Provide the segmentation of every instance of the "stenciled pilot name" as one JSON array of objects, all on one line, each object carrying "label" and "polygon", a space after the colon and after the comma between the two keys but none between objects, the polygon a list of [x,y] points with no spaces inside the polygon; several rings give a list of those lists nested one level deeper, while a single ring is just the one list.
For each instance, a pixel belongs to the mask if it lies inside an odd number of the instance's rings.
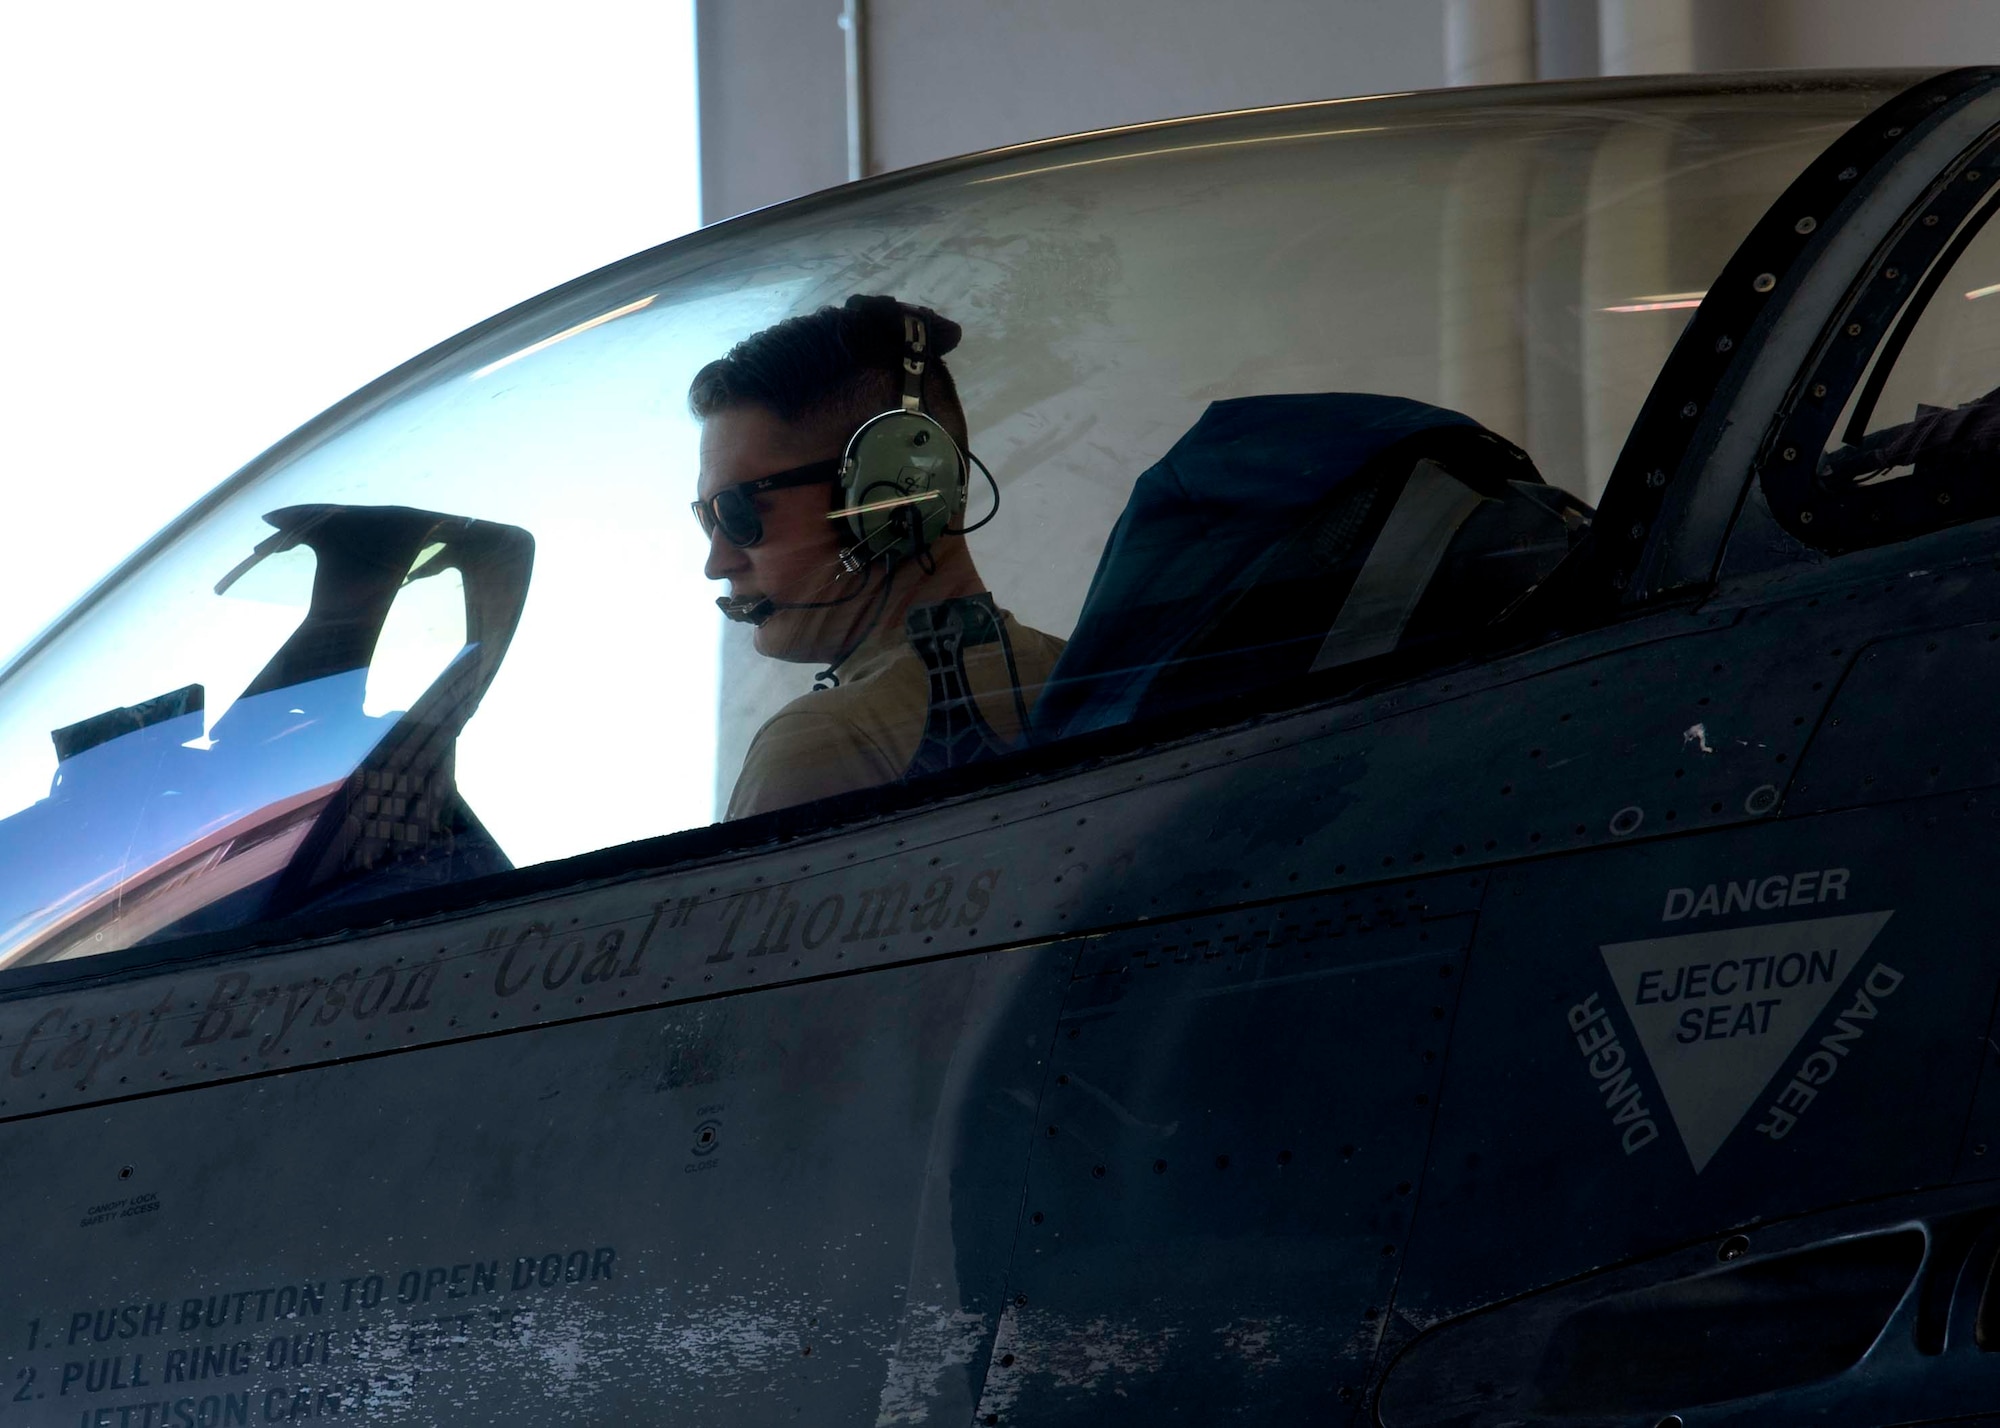
[{"label": "stenciled pilot name", "polygon": [[1003,872],[988,868],[794,881],[648,899],[623,916],[562,916],[575,902],[542,905],[533,917],[480,918],[450,930],[454,942],[411,956],[423,933],[405,933],[382,943],[382,958],[322,971],[335,947],[271,954],[135,992],[97,989],[23,1005],[0,1051],[0,1115],[9,1111],[5,1088],[60,1077],[77,1094],[132,1086],[135,1063],[183,1060],[173,1078],[260,1069],[301,1052],[337,1057],[391,1024],[398,1037],[421,1037],[456,1027],[488,1029],[494,1003],[539,1012],[544,993],[600,993],[629,1008],[669,999],[672,989],[726,963],[829,951],[841,958],[888,952],[914,938],[928,941],[949,929],[971,937],[988,921]]},{"label": "stenciled pilot name", "polygon": [[751,958],[788,952],[795,927],[800,948],[813,952],[837,937],[839,944],[877,941],[911,932],[941,932],[948,927],[975,928],[985,917],[1001,875],[1000,869],[986,869],[972,875],[961,889],[954,875],[942,872],[922,880],[889,879],[873,886],[829,892],[809,905],[791,896],[788,884],[736,893],[724,917],[720,940],[706,961],[714,964],[731,960],[739,948],[739,935],[754,931],[755,941],[741,950]]}]

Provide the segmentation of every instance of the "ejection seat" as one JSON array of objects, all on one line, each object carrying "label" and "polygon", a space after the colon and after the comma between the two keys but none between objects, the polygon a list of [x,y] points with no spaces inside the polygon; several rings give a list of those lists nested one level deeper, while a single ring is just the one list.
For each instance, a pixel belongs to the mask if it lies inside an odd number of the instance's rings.
[{"label": "ejection seat", "polygon": [[1589,507],[1545,482],[1523,451],[1460,413],[1403,398],[1356,393],[1247,397],[1213,403],[1162,460],[1143,473],[1104,550],[1076,628],[1033,715],[1032,738],[1041,743],[1258,692],[1417,646],[1471,639],[1547,575],[1589,528]]}]

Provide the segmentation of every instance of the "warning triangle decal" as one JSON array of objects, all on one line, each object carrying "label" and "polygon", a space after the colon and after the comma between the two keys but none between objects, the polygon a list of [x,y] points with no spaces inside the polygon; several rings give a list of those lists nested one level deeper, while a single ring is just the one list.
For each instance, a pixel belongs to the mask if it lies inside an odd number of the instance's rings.
[{"label": "warning triangle decal", "polygon": [[1858,963],[1893,912],[1882,911],[1606,945],[1601,952],[1697,1173],[1704,1169]]}]

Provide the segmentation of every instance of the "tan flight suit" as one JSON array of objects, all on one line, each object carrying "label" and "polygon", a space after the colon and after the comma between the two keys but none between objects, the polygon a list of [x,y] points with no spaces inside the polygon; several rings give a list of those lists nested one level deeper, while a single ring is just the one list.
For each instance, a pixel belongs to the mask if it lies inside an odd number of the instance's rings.
[{"label": "tan flight suit", "polygon": [[[811,692],[792,701],[765,723],[751,742],[725,816],[732,819],[895,781],[906,771],[921,741],[929,704],[928,680],[922,663],[901,627],[872,634],[842,666],[839,687]],[[964,662],[983,717],[1002,740],[1012,745],[1022,733],[1002,647],[997,641],[965,650]],[[1031,711],[1065,642],[1022,625],[1003,610],[1002,617],[1021,681],[1023,701]]]}]

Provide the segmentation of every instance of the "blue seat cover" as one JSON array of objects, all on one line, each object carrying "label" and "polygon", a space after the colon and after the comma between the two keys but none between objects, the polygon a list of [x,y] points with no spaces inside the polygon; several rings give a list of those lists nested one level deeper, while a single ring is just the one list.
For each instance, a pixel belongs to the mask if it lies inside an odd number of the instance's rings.
[{"label": "blue seat cover", "polygon": [[1480,426],[1464,414],[1406,398],[1360,392],[1242,397],[1214,402],[1160,461],[1143,473],[1107,543],[1073,633],[1033,714],[1036,742],[1067,737],[1131,720],[1157,676],[1221,606],[1254,584],[1265,559],[1302,516],[1391,447],[1428,430]]}]

